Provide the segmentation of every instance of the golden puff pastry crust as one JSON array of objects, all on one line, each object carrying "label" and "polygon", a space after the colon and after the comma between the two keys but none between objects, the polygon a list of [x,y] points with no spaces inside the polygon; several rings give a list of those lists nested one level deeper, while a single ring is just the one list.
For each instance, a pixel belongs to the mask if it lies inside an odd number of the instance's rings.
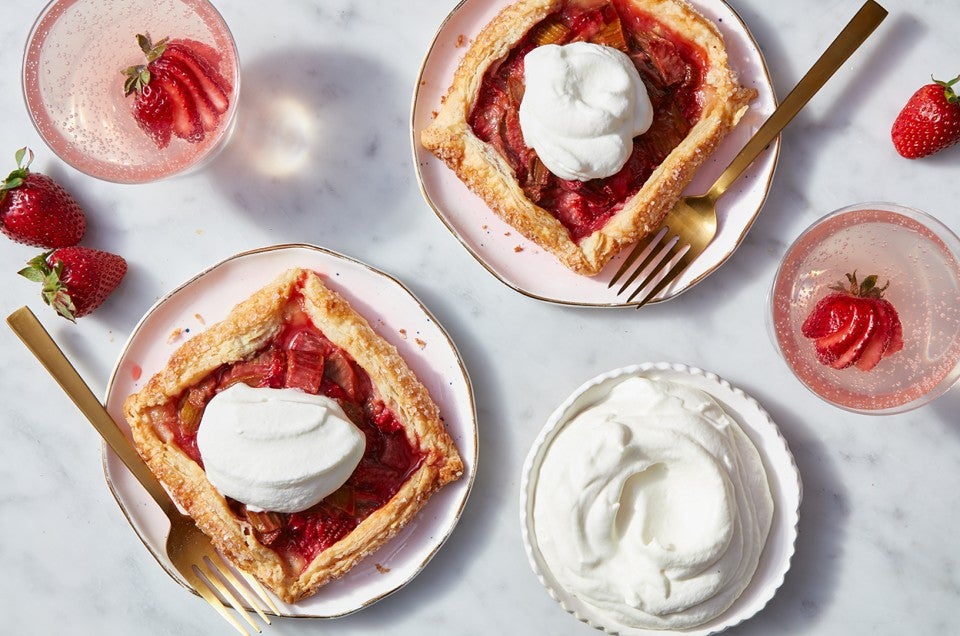
[{"label": "golden puff pastry crust", "polygon": [[553,13],[569,5],[591,7],[608,4],[611,0],[520,0],[506,8],[481,30],[461,61],[434,121],[420,133],[421,144],[438,157],[501,218],[553,255],[568,268],[582,275],[595,276],[621,249],[655,230],[691,181],[695,173],[747,109],[757,91],[742,87],[729,65],[723,38],[715,26],[684,0],[616,0],[616,5],[627,5],[639,13],[650,16],[689,43],[703,50],[706,62],[703,77],[701,114],[685,138],[680,142],[632,197],[600,228],[575,243],[566,227],[553,215],[527,198],[507,160],[492,146],[475,135],[468,121],[487,70],[502,61],[529,31]]},{"label": "golden puff pastry crust", "polygon": [[[124,411],[139,453],[175,499],[211,539],[215,546],[237,566],[251,573],[286,602],[294,602],[312,594],[329,581],[341,576],[391,538],[412,519],[434,492],[463,474],[463,464],[455,445],[445,429],[437,407],[426,390],[393,346],[384,340],[339,294],[324,285],[319,275],[309,270],[291,269],[235,307],[226,319],[184,343],[172,356],[166,366],[124,402]],[[244,360],[260,351],[284,328],[284,309],[297,294],[302,298],[302,307],[316,327],[347,354],[369,375],[375,395],[394,413],[412,447],[423,455],[419,466],[387,503],[360,522],[354,530],[321,552],[299,571],[273,550],[259,542],[247,521],[237,516],[220,493],[210,484],[202,468],[155,425],[164,412],[183,392],[221,367]]]}]

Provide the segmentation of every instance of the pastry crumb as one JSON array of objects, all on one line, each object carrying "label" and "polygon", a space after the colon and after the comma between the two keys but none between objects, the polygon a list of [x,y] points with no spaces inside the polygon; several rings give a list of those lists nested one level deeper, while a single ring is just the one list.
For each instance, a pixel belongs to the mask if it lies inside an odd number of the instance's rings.
[{"label": "pastry crumb", "polygon": [[421,349],[425,348],[427,343],[423,340],[419,338],[415,338],[416,343]]},{"label": "pastry crumb", "polygon": [[177,328],[172,331],[168,337],[167,344],[171,344],[177,340],[182,336],[183,332],[183,328]]},{"label": "pastry crumb", "polygon": [[407,330],[403,328],[402,328],[398,330],[400,335],[405,341],[407,338]]},{"label": "pastry crumb", "polygon": [[518,245],[516,246],[515,246],[513,251],[517,253],[524,251],[524,249],[522,246]]},{"label": "pastry crumb", "polygon": [[464,35],[460,34],[457,38],[455,46],[458,48],[460,48],[464,46],[466,39]]},{"label": "pastry crumb", "polygon": [[384,574],[388,573],[392,570],[390,568],[383,565],[379,563],[375,563],[375,567],[379,573]]},{"label": "pastry crumb", "polygon": [[194,317],[200,325],[204,325],[206,324],[204,319],[201,314],[195,312]]}]

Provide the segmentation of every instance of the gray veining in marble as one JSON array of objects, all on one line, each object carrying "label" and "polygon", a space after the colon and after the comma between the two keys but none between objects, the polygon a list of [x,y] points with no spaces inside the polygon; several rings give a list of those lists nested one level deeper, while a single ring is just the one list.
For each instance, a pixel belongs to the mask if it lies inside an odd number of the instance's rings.
[{"label": "gray veining in marble", "polygon": [[[95,391],[102,394],[117,355],[133,326],[153,302],[201,269],[238,251],[275,243],[307,241],[345,253],[392,273],[418,295],[456,341],[475,386],[482,458],[474,489],[459,526],[425,571],[401,591],[352,616],[334,621],[278,620],[269,634],[590,634],[594,631],[569,616],[545,593],[527,565],[520,538],[517,507],[520,469],[527,450],[553,407],[588,377],[627,363],[664,360],[711,369],[757,398],[771,412],[794,452],[805,484],[797,552],[784,586],[762,613],[728,633],[860,636],[960,634],[960,389],[921,410],[879,419],[842,412],[816,399],[794,379],[769,343],[763,305],[777,262],[792,239],[821,214],[860,200],[888,200],[925,209],[960,232],[957,202],[960,146],[922,162],[899,159],[889,141],[889,126],[907,95],[930,78],[960,74],[960,6],[953,0],[887,0],[888,21],[785,131],[772,193],[743,247],[709,281],[676,300],[641,312],[568,308],[545,304],[514,293],[490,276],[445,229],[420,196],[410,158],[409,107],[421,58],[453,1],[278,0],[257,9],[237,1],[216,2],[236,35],[244,73],[237,135],[222,155],[201,172],[159,183],[129,187],[96,181],[57,160],[35,133],[23,105],[18,77],[24,40],[44,0],[5,0],[0,42],[0,171],[23,144],[37,151],[35,167],[60,179],[88,210],[89,232],[83,243],[123,254],[131,263],[128,278],[104,307],[74,327],[43,308],[34,288],[14,274],[35,251],[3,240],[0,246],[0,309],[6,314],[25,303],[34,308]],[[103,480],[98,438],[8,329],[1,329],[0,508],[0,633],[16,635],[231,634],[229,626],[165,575],[129,527]],[[859,4],[858,0],[731,0],[765,52],[777,93],[784,96]]]}]

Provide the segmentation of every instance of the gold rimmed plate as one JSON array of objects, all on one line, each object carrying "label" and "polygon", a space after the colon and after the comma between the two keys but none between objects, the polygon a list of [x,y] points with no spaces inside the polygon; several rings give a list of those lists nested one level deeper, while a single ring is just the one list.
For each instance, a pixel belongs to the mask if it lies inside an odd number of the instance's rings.
[{"label": "gold rimmed plate", "polygon": [[[710,636],[749,619],[764,608],[784,582],[795,550],[803,488],[797,465],[784,437],[770,416],[754,398],[715,374],[698,368],[676,363],[642,363],[612,370],[594,377],[579,387],[553,411],[528,452],[521,475],[520,490],[520,512],[521,534],[530,567],[551,597],[576,618],[602,631],[621,636],[666,636],[681,633],[687,636]],[[735,420],[757,449],[765,469],[774,505],[772,524],[752,579],[742,593],[726,611],[700,626],[679,630],[642,629],[619,622],[615,617],[582,600],[561,585],[546,562],[538,544],[533,509],[541,463],[552,441],[571,418],[606,395],[612,387],[630,376],[675,382],[706,392],[720,403],[726,413]]]},{"label": "gold rimmed plate", "polygon": [[[607,284],[631,249],[623,250],[597,277],[582,277],[565,268],[550,254],[528,240],[494,214],[481,199],[468,190],[452,171],[419,144],[420,133],[432,120],[472,37],[512,0],[464,0],[445,18],[423,61],[413,97],[411,124],[413,158],[422,194],[439,218],[475,259],[505,285],[527,296],[558,304],[606,307],[628,306]],[[759,91],[748,112],[697,173],[686,194],[704,193],[776,107],[776,98],[763,55],[744,22],[724,0],[692,0],[694,7],[717,25],[727,45],[729,61],[744,85]],[[658,300],[670,299],[693,286],[722,265],[740,245],[769,192],[779,152],[779,137],[729,189],[718,205],[719,229],[716,239],[676,282],[663,292]]]},{"label": "gold rimmed plate", "polygon": [[[123,401],[156,373],[184,340],[225,318],[232,307],[291,267],[309,268],[321,274],[327,285],[341,294],[383,338],[394,345],[433,397],[465,463],[464,477],[437,492],[409,525],[379,550],[353,568],[345,576],[322,587],[317,594],[294,604],[281,605],[284,617],[331,618],[353,613],[392,593],[413,579],[426,565],[454,529],[462,513],[475,476],[478,446],[475,406],[471,383],[453,341],[414,295],[398,280],[357,260],[311,245],[278,245],[237,254],[201,272],[157,302],[139,322],[119,356],[108,385],[105,403],[110,413],[128,434],[122,412]],[[104,447],[103,460],[107,482],[123,512],[150,552],[171,577],[188,587],[167,559],[164,544],[169,525],[164,515],[111,451]]]}]

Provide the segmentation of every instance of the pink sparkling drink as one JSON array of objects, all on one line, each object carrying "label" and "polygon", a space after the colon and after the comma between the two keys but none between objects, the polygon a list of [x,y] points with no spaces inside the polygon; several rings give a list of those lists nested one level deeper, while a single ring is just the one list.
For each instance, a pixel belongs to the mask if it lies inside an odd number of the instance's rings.
[{"label": "pink sparkling drink", "polygon": [[[108,181],[131,183],[152,181],[185,171],[212,157],[229,136],[234,121],[239,83],[239,69],[236,47],[230,31],[218,12],[207,0],[55,0],[46,6],[34,25],[26,44],[23,67],[23,91],[30,115],[41,136],[57,155],[82,172]],[[218,53],[217,69],[230,88],[228,109],[220,118],[216,128],[197,142],[174,137],[166,148],[161,148],[139,127],[131,112],[133,96],[125,96],[123,69],[146,62],[137,42],[136,34],[148,34],[156,41],[166,37],[193,40]]]},{"label": "pink sparkling drink", "polygon": [[[810,390],[836,406],[863,413],[895,413],[922,405],[948,390],[960,376],[960,241],[946,226],[924,213],[899,206],[878,203],[856,205],[836,211],[815,223],[790,247],[776,275],[771,298],[773,336],[788,365]],[[881,360],[873,369],[863,371],[854,366],[837,370],[817,360],[814,341],[801,334],[801,326],[819,301],[833,292],[829,286],[846,281],[846,274],[856,272],[860,279],[876,273],[879,287],[890,281],[882,296],[898,311],[903,330],[903,349]]]}]

